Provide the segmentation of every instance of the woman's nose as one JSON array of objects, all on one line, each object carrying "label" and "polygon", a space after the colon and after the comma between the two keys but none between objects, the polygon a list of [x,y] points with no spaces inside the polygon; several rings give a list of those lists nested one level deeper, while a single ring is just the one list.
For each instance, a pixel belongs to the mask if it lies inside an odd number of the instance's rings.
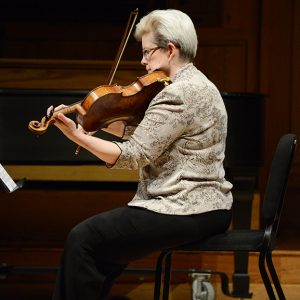
[{"label": "woman's nose", "polygon": [[142,56],[141,63],[143,66],[147,65],[147,60],[143,57]]}]

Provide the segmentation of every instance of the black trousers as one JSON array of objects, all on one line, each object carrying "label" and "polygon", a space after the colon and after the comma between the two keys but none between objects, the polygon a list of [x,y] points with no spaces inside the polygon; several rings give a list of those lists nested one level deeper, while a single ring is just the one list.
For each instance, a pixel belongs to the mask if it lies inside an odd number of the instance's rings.
[{"label": "black trousers", "polygon": [[57,281],[53,295],[53,300],[89,300],[104,299],[108,294],[114,279],[119,276],[130,261],[143,257],[155,251],[205,238],[213,234],[224,232],[230,224],[231,212],[226,210],[218,210],[202,214],[183,216],[161,214],[135,207],[126,206],[93,216],[74,227],[69,234],[66,243],[57,277]]}]

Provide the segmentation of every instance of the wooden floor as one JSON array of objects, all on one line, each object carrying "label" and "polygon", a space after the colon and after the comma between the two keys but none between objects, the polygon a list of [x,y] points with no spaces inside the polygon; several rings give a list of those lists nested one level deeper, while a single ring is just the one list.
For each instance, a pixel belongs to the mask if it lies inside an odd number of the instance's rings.
[{"label": "wooden floor", "polygon": [[[116,284],[113,288],[110,297],[106,300],[153,300],[153,283],[132,284]],[[11,291],[9,295],[2,294],[0,300],[50,300],[51,298],[52,287],[48,286],[47,289],[45,286],[40,290],[33,286],[23,289],[20,285],[18,294],[20,295],[20,291],[26,292],[20,296],[15,296]],[[192,295],[191,284],[187,283],[184,283],[173,286],[170,295],[170,300],[192,300]],[[287,300],[300,300],[300,284],[284,284],[283,289]],[[262,284],[250,284],[250,290],[253,294],[251,299],[256,300],[267,300],[269,299]],[[219,283],[212,283],[215,291],[215,300],[219,300],[240,299],[226,296],[222,294]]]},{"label": "wooden floor", "polygon": [[[120,285],[114,287],[111,298],[122,295],[131,300],[153,300],[153,283],[144,283],[134,287],[130,287],[129,285],[124,286]],[[192,294],[191,285],[186,283],[176,285],[172,288],[172,292],[169,300],[192,300]],[[283,289],[287,300],[300,300],[300,285],[294,284],[284,284]],[[256,300],[267,300],[269,299],[262,284],[251,284],[250,290],[253,294],[251,299]],[[238,299],[236,298],[229,297],[222,294],[219,283],[212,283],[215,291],[215,299],[219,300]],[[126,292],[126,289],[130,289],[130,291]]]},{"label": "wooden floor", "polygon": [[[215,254],[211,253],[193,254],[186,255],[182,253],[174,254],[174,260],[173,264],[174,268],[177,272],[172,272],[171,300],[192,300],[192,278],[188,273],[177,271],[187,268],[205,269],[218,270],[228,273],[230,282],[233,269],[233,256],[229,253],[221,253]],[[0,300],[51,300],[55,277],[55,273],[52,274],[14,275],[7,278],[0,278]],[[282,251],[280,250],[273,253],[274,263],[287,300],[300,300],[300,251]],[[153,300],[153,273],[131,274],[128,273],[121,276],[117,281],[113,287],[110,295],[109,300]],[[257,300],[267,300],[268,298],[261,280],[257,264],[258,258],[257,254],[251,253],[249,257],[250,292],[253,293],[252,299]],[[215,300],[239,299],[226,296],[222,293],[220,286],[220,280],[218,276],[212,276],[211,281],[216,295]],[[31,251],[19,253],[23,260],[25,255],[28,260],[27,254],[31,256]],[[142,267],[138,261],[131,267]],[[18,264],[17,256],[13,256],[15,260],[14,263]],[[153,265],[155,257],[153,257]],[[47,258],[49,254],[47,251]]]}]

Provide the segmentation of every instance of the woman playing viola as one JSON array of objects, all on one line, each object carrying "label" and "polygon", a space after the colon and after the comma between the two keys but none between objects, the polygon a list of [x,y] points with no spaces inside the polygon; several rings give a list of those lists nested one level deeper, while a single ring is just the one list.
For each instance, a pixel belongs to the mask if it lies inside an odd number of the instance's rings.
[{"label": "woman playing viola", "polygon": [[183,12],[176,10],[155,10],[142,18],[136,27],[135,38],[142,43],[142,62],[148,73],[161,69],[173,81],[152,99],[142,121],[136,127],[126,126],[126,122],[117,122],[110,125],[106,130],[124,138],[124,142],[107,141],[94,136],[88,135],[69,118],[59,113],[54,124],[71,140],[80,146],[85,148],[107,164],[108,168],[139,169],[139,179],[138,188],[133,199],[125,206],[93,216],[74,227],[69,234],[65,246],[53,296],[53,300],[84,300],[105,299],[115,278],[120,275],[130,261],[143,257],[153,252],[202,239],[225,231],[230,224],[232,202],[231,183],[226,180],[223,165],[227,127],[227,115],[222,98],[216,86],[199,70],[192,63],[196,55],[197,47],[197,35],[191,19]]}]

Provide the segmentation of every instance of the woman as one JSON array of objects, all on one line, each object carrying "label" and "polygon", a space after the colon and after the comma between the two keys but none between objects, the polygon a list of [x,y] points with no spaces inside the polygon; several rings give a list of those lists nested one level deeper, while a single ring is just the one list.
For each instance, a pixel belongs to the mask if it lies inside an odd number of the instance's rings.
[{"label": "woman", "polygon": [[71,230],[66,242],[53,299],[85,300],[102,299],[108,294],[113,279],[119,276],[129,262],[155,251],[205,238],[211,235],[225,231],[230,223],[230,211],[232,203],[231,184],[225,179],[223,163],[227,130],[227,116],[223,101],[216,87],[192,64],[197,48],[197,35],[191,19],[180,10],[156,10],[143,17],[136,27],[135,38],[142,43],[142,62],[148,73],[159,69],[172,79],[172,83],[161,91],[151,102],[143,119],[136,128],[128,127],[122,122],[116,122],[106,129],[129,140],[122,143],[107,141],[84,133],[73,121],[62,114],[58,114],[55,124],[68,138],[89,151],[105,162],[111,168],[140,169],[139,187],[134,197],[126,206],[96,215],[84,221]]}]

